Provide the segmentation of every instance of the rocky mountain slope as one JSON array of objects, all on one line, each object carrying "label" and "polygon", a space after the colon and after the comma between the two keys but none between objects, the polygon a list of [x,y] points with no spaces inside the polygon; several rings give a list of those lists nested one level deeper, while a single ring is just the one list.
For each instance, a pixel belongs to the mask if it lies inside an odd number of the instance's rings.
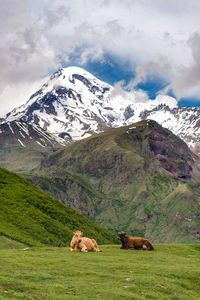
[{"label": "rocky mountain slope", "polygon": [[0,124],[0,165],[5,168],[19,172],[27,170],[31,170],[38,166],[42,159],[48,154],[53,151],[58,150],[61,146],[65,144],[64,140],[53,135],[43,130],[39,126],[20,120],[16,121],[13,121]]},{"label": "rocky mountain slope", "polygon": [[183,107],[177,106],[177,102],[174,98],[164,95],[157,96],[156,100],[140,100],[140,92],[124,93],[117,93],[115,88],[101,81],[83,69],[76,67],[68,67],[60,70],[52,75],[48,81],[35,93],[30,98],[25,104],[15,109],[6,116],[1,122],[10,122],[16,120],[21,120],[38,126],[49,133],[68,141],[70,137],[75,141],[80,139],[109,129],[126,125],[145,119],[151,119],[156,121],[161,125],[167,128],[180,137],[197,153],[200,153],[200,106],[194,107]]},{"label": "rocky mountain slope", "polygon": [[154,121],[148,120],[111,130],[73,143],[50,155],[42,163],[40,170],[33,176],[27,178],[46,192],[90,218],[99,224],[115,232],[124,230],[131,234],[145,236],[155,242],[195,242],[200,240],[200,226],[199,222],[200,210],[200,174],[199,170],[200,164],[199,158],[192,152],[183,141],[168,130],[162,127]]},{"label": "rocky mountain slope", "polygon": [[36,246],[49,245],[54,246],[58,245],[69,246],[70,241],[74,230],[80,229],[87,235],[96,239],[100,244],[117,242],[117,237],[112,233],[92,222],[74,210],[64,205],[57,200],[52,198],[34,186],[15,174],[0,168],[0,235],[7,237],[30,246]]}]

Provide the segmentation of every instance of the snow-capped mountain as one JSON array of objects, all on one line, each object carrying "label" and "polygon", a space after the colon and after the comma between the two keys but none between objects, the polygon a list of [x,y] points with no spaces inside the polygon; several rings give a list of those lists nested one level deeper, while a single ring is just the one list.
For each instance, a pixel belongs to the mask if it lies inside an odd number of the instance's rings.
[{"label": "snow-capped mountain", "polygon": [[48,133],[52,134],[57,137],[69,141],[70,135],[74,141],[88,136],[92,134],[101,132],[113,127],[117,127],[130,124],[145,119],[153,119],[179,136],[200,154],[200,106],[196,107],[181,107],[177,105],[177,101],[173,98],[165,95],[160,95],[154,100],[140,100],[140,92],[135,91],[130,93],[126,92],[121,93],[117,92],[115,87],[101,81],[88,72],[78,67],[71,67],[61,69],[54,73],[46,83],[35,93],[30,98],[25,104],[15,109],[5,117],[4,123],[16,120],[21,120],[33,124],[40,127]]},{"label": "snow-capped mountain", "polygon": [[111,124],[107,125],[109,122],[108,118],[104,120],[104,117],[101,112],[104,104],[112,87],[95,78],[94,76],[80,68],[72,67],[60,70],[52,75],[47,83],[42,86],[41,89],[31,96],[27,103],[15,109],[6,116],[6,121],[21,119],[34,124],[38,125],[49,132],[57,135],[63,137],[67,134],[70,134],[74,140],[91,135],[93,133],[99,132],[111,127]]}]

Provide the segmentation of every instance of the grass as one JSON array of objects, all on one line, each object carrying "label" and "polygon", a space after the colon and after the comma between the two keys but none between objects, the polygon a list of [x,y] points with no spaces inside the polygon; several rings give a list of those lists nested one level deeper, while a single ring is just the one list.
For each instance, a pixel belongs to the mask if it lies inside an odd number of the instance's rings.
[{"label": "grass", "polygon": [[0,249],[18,249],[25,248],[26,246],[26,245],[11,239],[5,236],[0,235]]},{"label": "grass", "polygon": [[141,251],[123,250],[119,249],[119,245],[106,245],[99,247],[104,251],[100,253],[90,253],[70,252],[68,248],[30,248],[27,250],[0,250],[0,254],[1,258],[0,265],[1,278],[0,283],[0,299],[33,299],[37,300],[94,299],[104,300],[125,299],[160,299],[164,299],[197,300],[200,292],[199,275],[200,271],[200,245],[178,245],[155,245],[155,251]]}]

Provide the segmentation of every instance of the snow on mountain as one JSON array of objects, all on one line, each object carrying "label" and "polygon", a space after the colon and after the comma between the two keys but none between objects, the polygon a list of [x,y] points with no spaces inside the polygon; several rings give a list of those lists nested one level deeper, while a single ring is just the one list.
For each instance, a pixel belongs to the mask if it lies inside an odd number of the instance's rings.
[{"label": "snow on mountain", "polygon": [[6,148],[13,147],[22,146],[25,148],[34,148],[39,146],[39,148],[51,147],[52,148],[57,148],[61,145],[65,145],[64,139],[56,137],[47,132],[46,132],[36,125],[19,120],[16,121],[6,122],[7,123],[0,124],[0,148],[1,150]]},{"label": "snow on mountain", "polygon": [[133,123],[143,119],[152,119],[181,137],[184,140],[200,154],[200,106],[196,107],[179,107],[175,99],[166,95],[158,95],[155,100],[150,100],[142,98],[139,91],[120,94],[115,92],[115,88],[108,84],[101,81],[88,72],[78,67],[70,67],[61,69],[54,73],[46,83],[35,93],[30,98],[27,102],[9,113],[2,122],[10,122],[16,120],[21,120],[35,125],[61,139],[69,141],[70,136],[74,141],[106,130],[113,127],[117,127]]},{"label": "snow on mountain", "polygon": [[[98,132],[107,128],[107,126],[101,127],[100,123],[102,118],[101,109],[104,99],[111,88],[108,84],[102,82],[89,73],[80,68],[73,67],[60,70],[52,75],[47,83],[43,85],[41,89],[31,96],[27,103],[15,109],[7,115],[6,121],[10,121],[18,119],[22,119],[38,125],[42,128],[58,135],[63,135],[68,132],[75,140],[80,138],[82,136],[87,136],[92,133]],[[86,134],[88,130],[90,134]]]}]

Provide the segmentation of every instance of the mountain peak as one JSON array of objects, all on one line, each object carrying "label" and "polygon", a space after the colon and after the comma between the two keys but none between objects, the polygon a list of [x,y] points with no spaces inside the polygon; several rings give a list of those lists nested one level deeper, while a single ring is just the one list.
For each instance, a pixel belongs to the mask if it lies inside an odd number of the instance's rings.
[{"label": "mountain peak", "polygon": [[137,122],[146,119],[152,119],[181,137],[192,149],[196,148],[196,152],[199,153],[200,138],[199,107],[193,108],[184,108],[177,106],[177,100],[166,95],[158,95],[155,100],[147,100],[145,103],[138,100],[139,94],[133,91],[129,96],[128,99],[119,93],[110,85],[100,80],[82,68],[71,66],[72,67],[63,68],[54,73],[44,85],[30,97],[28,101],[8,114],[3,122],[18,120],[23,120],[30,123],[35,124],[50,133],[59,136],[63,136],[70,135],[75,141],[106,130]]},{"label": "mountain peak", "polygon": [[67,74],[71,75],[69,74],[73,75],[74,74],[79,74],[83,76],[95,78],[95,76],[94,76],[90,73],[84,69],[80,67],[74,66],[69,66],[71,67],[62,68],[61,70],[64,75],[69,75]]},{"label": "mountain peak", "polygon": [[53,80],[54,78],[58,79],[57,78],[64,76],[66,80],[68,80],[66,79],[72,80],[72,77],[74,74],[78,74],[89,78],[95,78],[92,74],[80,67],[73,66],[69,66],[71,67],[61,68],[56,71],[50,76],[50,80]]}]

